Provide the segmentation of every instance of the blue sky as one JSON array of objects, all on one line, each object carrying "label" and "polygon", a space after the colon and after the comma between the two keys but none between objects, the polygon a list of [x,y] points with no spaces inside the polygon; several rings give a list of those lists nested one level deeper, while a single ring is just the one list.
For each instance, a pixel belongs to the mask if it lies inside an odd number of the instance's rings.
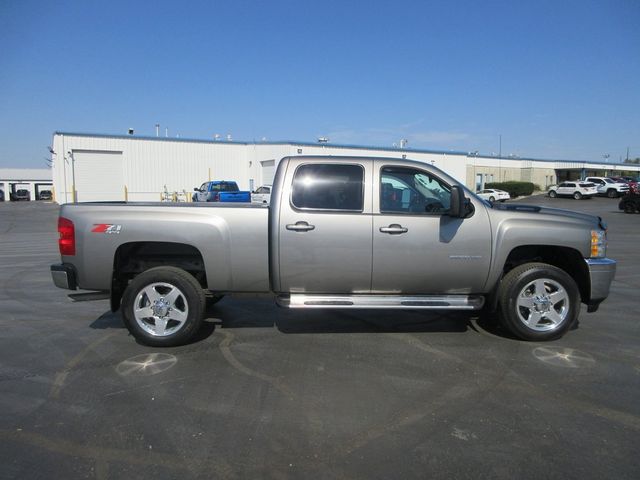
[{"label": "blue sky", "polygon": [[605,153],[616,160],[627,155],[640,158],[640,0],[628,0],[380,2],[232,1],[175,2],[109,1],[36,1],[0,0],[0,167],[42,168],[54,130],[122,134],[131,126],[139,135],[155,135],[155,123],[183,138],[212,138],[214,132],[241,141],[266,139],[313,142],[319,136],[328,136],[332,143],[390,146],[404,137],[412,148],[497,152],[502,134],[502,153],[545,158],[600,160]]}]

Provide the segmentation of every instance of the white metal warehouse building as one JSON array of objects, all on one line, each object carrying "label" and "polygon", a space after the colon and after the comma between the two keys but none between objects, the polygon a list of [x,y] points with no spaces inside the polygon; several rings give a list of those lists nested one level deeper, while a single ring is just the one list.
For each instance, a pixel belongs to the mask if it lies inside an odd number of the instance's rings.
[{"label": "white metal warehouse building", "polygon": [[144,137],[56,132],[53,137],[53,183],[55,200],[60,203],[95,201],[160,201],[166,193],[178,193],[172,197],[189,200],[194,188],[209,180],[234,180],[242,190],[253,190],[261,185],[272,183],[276,165],[280,159],[287,156],[305,155],[360,156],[406,158],[435,165],[474,190],[481,188],[489,181],[521,180],[534,182],[544,188],[560,180],[581,178],[587,175],[610,175],[626,173],[638,175],[639,165],[486,157],[463,153],[412,149],[384,148],[289,142],[235,142],[157,137]]}]

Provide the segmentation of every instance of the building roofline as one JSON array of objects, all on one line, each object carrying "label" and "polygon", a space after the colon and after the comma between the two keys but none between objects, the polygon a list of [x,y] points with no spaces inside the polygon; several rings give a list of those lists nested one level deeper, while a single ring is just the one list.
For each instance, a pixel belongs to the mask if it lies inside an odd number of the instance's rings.
[{"label": "building roofline", "polygon": [[475,155],[465,151],[403,148],[366,145],[344,144],[324,143],[302,142],[285,140],[281,141],[234,141],[206,139],[161,137],[114,134],[103,134],[80,132],[73,132],[55,131],[54,135],[81,137],[108,138],[127,140],[139,140],[173,142],[236,145],[278,145],[295,147],[299,146],[306,147],[316,147],[350,149],[363,149],[402,153],[408,156],[412,153],[420,153],[446,155],[456,155],[481,159],[528,161],[555,163],[574,163],[598,165],[623,166],[636,166],[638,165],[621,162],[617,163],[605,163],[596,161],[569,159],[546,159],[527,157],[509,157],[490,155]]},{"label": "building roofline", "polygon": [[277,141],[231,141],[223,140],[184,138],[126,135],[116,134],[100,134],[73,132],[54,131],[54,135],[59,135],[81,137],[87,137],[108,138],[128,140],[164,141],[173,142],[197,143],[216,144],[239,145],[273,145],[298,146],[336,148],[355,149],[367,149],[385,151],[441,154],[462,155],[467,156],[467,152],[425,149],[419,149],[407,148],[403,149],[391,147],[361,145],[345,144],[323,143],[303,142],[287,140]]}]

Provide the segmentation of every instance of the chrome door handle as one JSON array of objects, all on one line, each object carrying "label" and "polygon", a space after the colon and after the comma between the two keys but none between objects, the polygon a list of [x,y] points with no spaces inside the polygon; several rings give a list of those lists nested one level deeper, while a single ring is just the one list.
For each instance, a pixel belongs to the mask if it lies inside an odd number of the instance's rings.
[{"label": "chrome door handle", "polygon": [[306,222],[302,221],[300,221],[293,224],[287,224],[286,227],[287,230],[301,232],[310,231],[315,229],[315,225],[310,225]]},{"label": "chrome door handle", "polygon": [[398,224],[392,224],[387,227],[382,227],[378,230],[383,233],[394,234],[402,234],[408,232],[408,228],[405,228]]}]

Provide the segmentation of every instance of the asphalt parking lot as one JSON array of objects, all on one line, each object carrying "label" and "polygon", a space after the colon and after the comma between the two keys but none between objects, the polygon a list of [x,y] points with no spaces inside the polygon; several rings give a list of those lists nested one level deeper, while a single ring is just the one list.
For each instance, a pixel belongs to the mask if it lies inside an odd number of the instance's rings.
[{"label": "asphalt parking lot", "polygon": [[609,224],[609,256],[620,261],[610,297],[593,315],[583,307],[579,326],[558,341],[542,344],[519,342],[485,326],[470,314],[362,311],[294,312],[277,308],[271,300],[224,299],[211,310],[206,327],[195,344],[169,349],[154,349],[137,344],[123,326],[119,314],[110,313],[107,300],[74,303],[50,282],[49,264],[57,262],[57,205],[39,202],[0,203],[0,478],[325,478],[329,479],[454,478],[640,478],[640,328],[638,320],[640,281],[640,214],[630,215],[617,211],[618,201],[605,198],[579,201],[538,196],[525,201],[600,214]]}]

